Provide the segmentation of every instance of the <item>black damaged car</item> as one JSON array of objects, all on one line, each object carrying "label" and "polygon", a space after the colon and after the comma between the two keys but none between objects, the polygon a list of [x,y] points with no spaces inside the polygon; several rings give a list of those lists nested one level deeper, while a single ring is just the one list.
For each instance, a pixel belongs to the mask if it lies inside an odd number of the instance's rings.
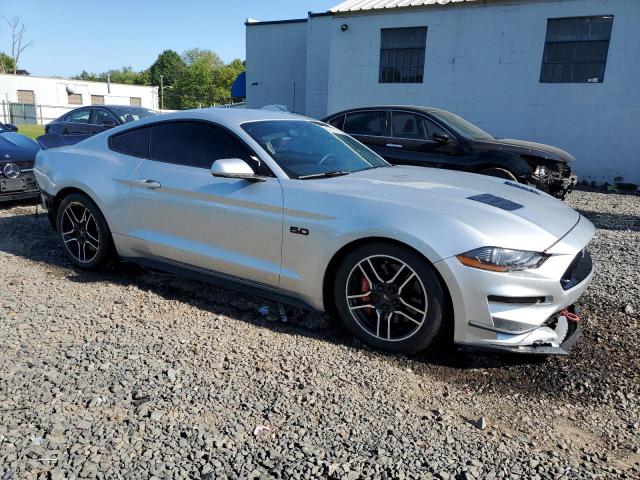
[{"label": "black damaged car", "polygon": [[40,147],[35,141],[17,132],[18,128],[13,125],[0,123],[0,202],[17,200],[37,197],[40,193],[33,173],[35,159]]},{"label": "black damaged car", "polygon": [[526,141],[495,138],[464,119],[448,111],[432,108],[412,106],[373,106],[346,110],[326,117],[323,121],[343,130],[371,148],[392,164],[414,165],[459,170],[499,177],[534,186],[559,198],[564,198],[576,184],[576,177],[569,166],[575,159],[568,153],[552,146]]}]

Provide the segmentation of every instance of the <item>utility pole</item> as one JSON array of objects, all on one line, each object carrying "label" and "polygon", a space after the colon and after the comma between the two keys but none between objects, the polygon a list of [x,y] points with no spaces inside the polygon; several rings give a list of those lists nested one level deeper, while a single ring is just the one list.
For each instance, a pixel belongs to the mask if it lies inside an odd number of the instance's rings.
[{"label": "utility pole", "polygon": [[160,78],[160,105],[162,111],[164,108],[164,103],[163,84],[163,76],[161,73]]}]

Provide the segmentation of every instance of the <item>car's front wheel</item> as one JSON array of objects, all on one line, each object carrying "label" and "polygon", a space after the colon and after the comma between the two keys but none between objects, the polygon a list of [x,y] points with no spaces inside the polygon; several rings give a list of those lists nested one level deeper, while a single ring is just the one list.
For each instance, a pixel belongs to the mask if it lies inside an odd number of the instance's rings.
[{"label": "car's front wheel", "polygon": [[443,328],[444,293],[440,282],[431,265],[417,253],[407,248],[392,243],[376,242],[358,247],[346,256],[337,271],[333,292],[337,311],[346,326],[353,334],[374,347],[398,353],[413,353],[424,349],[433,343]]},{"label": "car's front wheel", "polygon": [[57,232],[62,246],[67,256],[76,267],[89,270],[95,269],[105,264],[111,256],[113,246],[111,236],[106,221],[95,203],[86,195],[79,193],[72,193],[61,201],[57,211]]}]

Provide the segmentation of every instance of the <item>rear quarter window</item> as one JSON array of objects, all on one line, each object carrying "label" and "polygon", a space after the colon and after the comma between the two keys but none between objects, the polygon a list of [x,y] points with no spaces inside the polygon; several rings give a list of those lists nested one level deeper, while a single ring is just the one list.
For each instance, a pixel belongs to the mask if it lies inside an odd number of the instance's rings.
[{"label": "rear quarter window", "polygon": [[127,155],[140,158],[148,158],[149,154],[149,144],[151,133],[151,127],[143,127],[141,128],[137,128],[113,135],[109,139],[109,148],[114,151]]},{"label": "rear quarter window", "polygon": [[345,115],[340,115],[338,116],[333,118],[328,121],[329,124],[340,130],[343,130],[344,124]]}]

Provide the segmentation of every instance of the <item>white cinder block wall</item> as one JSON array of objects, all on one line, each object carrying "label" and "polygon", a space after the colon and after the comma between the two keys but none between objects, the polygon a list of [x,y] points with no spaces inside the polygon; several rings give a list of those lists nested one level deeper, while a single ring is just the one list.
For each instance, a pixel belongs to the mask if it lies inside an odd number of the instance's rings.
[{"label": "white cinder block wall", "polygon": [[246,34],[246,56],[247,70],[246,83],[248,108],[259,108],[271,104],[279,104],[286,105],[289,110],[296,113],[305,114],[306,88],[307,28],[306,19],[295,21],[273,22],[261,22],[254,25],[247,23]]},{"label": "white cinder block wall", "polygon": [[[536,1],[483,2],[352,15],[333,18],[331,27],[328,93],[328,113],[355,106],[386,103],[427,105],[443,108],[459,114],[496,136],[531,140],[554,145],[567,150],[576,157],[575,169],[582,178],[603,182],[622,176],[627,181],[640,184],[640,148],[636,139],[640,128],[640,0],[540,0]],[[540,83],[539,79],[548,18],[614,14],[604,83],[556,84]],[[424,80],[423,84],[379,84],[378,80],[381,28],[428,26]],[[343,24],[350,26],[344,33],[339,27]]]},{"label": "white cinder block wall", "polygon": [[328,41],[331,37],[331,30],[333,26],[331,17],[326,15],[316,15],[310,14],[307,29],[307,48],[306,69],[307,87],[306,91],[305,114],[311,117],[318,118],[322,118],[327,115],[327,106],[329,71],[330,50]]}]

